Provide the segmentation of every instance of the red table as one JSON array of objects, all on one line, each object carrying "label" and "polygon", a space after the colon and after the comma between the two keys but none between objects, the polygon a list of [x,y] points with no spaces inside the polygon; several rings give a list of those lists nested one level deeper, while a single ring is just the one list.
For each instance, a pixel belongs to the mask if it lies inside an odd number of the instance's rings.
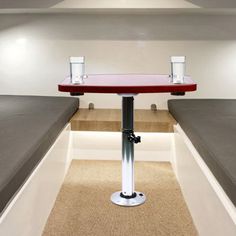
[{"label": "red table", "polygon": [[112,194],[111,199],[112,202],[118,205],[125,206],[136,206],[145,202],[146,198],[144,194],[134,190],[134,143],[142,142],[140,136],[135,136],[134,131],[134,111],[133,104],[134,96],[140,93],[180,93],[194,91],[197,89],[197,85],[192,81],[190,77],[185,77],[184,84],[173,84],[169,75],[137,75],[133,74],[119,75],[103,75],[88,75],[83,84],[72,84],[69,77],[57,86],[60,92],[69,92],[73,94],[94,93],[114,93],[122,96],[122,191],[116,192]]}]

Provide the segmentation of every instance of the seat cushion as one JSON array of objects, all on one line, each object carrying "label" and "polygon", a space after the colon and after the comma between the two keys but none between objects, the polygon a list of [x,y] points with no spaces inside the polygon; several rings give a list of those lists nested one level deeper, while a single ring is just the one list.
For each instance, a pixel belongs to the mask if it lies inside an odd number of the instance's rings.
[{"label": "seat cushion", "polygon": [[236,100],[226,99],[180,99],[178,100],[168,100],[168,106],[169,110],[191,141],[207,165],[223,188],[230,199],[236,206]]},{"label": "seat cushion", "polygon": [[1,95],[0,98],[0,213],[2,212],[27,178],[32,172],[39,162],[44,156],[56,139],[66,124],[77,110],[79,105],[79,100],[75,98],[63,97],[22,96],[15,96]]}]

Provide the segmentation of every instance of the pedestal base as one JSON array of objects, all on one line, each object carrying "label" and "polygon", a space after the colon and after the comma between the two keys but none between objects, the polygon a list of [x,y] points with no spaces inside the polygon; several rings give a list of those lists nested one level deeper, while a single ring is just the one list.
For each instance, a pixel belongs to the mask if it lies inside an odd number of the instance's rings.
[{"label": "pedestal base", "polygon": [[128,207],[137,206],[142,204],[146,201],[146,197],[143,193],[139,192],[135,192],[135,196],[131,198],[127,198],[123,197],[122,196],[121,192],[116,192],[111,195],[111,201],[115,204],[120,206],[124,206]]}]

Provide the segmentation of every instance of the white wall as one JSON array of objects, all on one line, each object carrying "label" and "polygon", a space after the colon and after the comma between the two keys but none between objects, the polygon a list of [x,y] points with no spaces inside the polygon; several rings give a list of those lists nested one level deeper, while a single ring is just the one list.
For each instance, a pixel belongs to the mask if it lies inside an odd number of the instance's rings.
[{"label": "white wall", "polygon": [[[69,56],[86,55],[87,73],[169,73],[169,56],[174,55],[187,55],[187,72],[198,84],[198,92],[190,93],[185,97],[205,97],[236,98],[236,33],[235,29],[236,21],[236,16],[176,15],[154,15],[132,14],[128,15],[116,14],[112,15],[66,14],[22,14],[8,15],[0,15],[0,94],[29,94],[52,95],[67,95],[57,92],[57,84],[69,74],[69,67],[68,60]],[[81,105],[86,107],[88,102],[94,102],[96,107],[120,107],[120,97],[113,95],[105,95],[89,94],[81,97]],[[150,94],[136,96],[136,108],[148,108],[151,103],[156,103],[161,108],[166,108],[166,100],[173,97],[167,94]]]},{"label": "white wall", "polygon": [[[120,141],[121,137],[120,132],[100,132],[90,131],[92,132],[84,131],[72,131],[72,143],[73,149],[71,153],[72,155],[72,159],[98,160],[120,160],[121,156],[121,151],[122,145]],[[172,148],[171,141],[173,137],[173,134],[167,133],[150,133],[137,132],[136,134],[142,136],[142,141],[139,145],[135,146],[135,161],[171,161],[172,155]],[[93,145],[90,144],[93,143]]]}]

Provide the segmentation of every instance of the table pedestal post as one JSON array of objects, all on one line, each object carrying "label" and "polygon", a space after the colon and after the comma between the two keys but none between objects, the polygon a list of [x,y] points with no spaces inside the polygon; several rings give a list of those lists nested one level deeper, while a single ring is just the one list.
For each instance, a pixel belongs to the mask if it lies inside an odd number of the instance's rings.
[{"label": "table pedestal post", "polygon": [[116,204],[122,206],[135,206],[140,205],[144,203],[146,199],[145,195],[143,193],[134,191],[134,143],[137,143],[141,141],[140,138],[135,136],[133,131],[134,121],[134,115],[133,100],[134,100],[133,96],[122,96],[122,191],[117,192],[113,193],[111,197],[111,201]]}]

